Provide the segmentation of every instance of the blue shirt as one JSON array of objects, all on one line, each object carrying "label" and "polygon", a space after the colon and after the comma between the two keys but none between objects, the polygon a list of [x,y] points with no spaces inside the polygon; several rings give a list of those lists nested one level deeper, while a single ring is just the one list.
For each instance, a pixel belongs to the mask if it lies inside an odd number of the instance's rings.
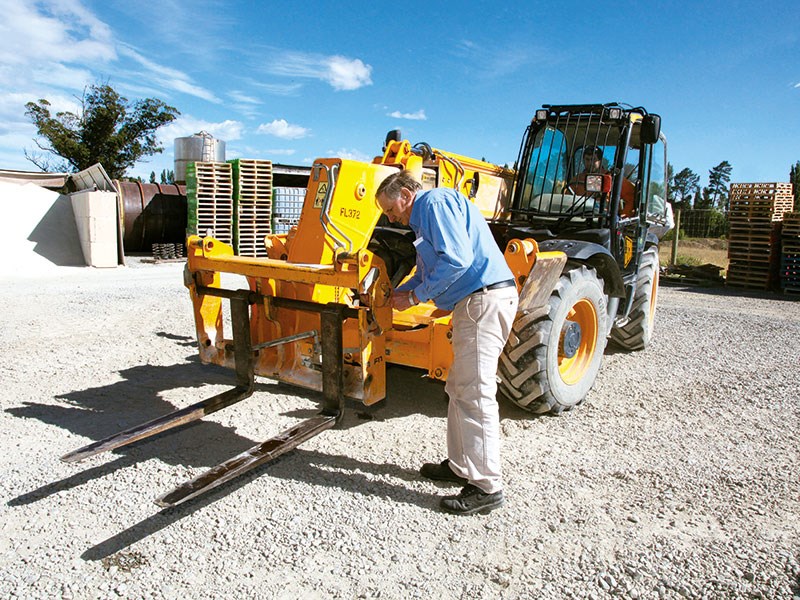
[{"label": "blue shirt", "polygon": [[398,291],[413,291],[420,301],[432,300],[440,309],[452,310],[457,302],[482,287],[513,279],[513,275],[492,235],[487,223],[477,206],[456,190],[448,188],[437,188],[417,193],[409,219],[409,225],[416,235],[416,272],[410,279],[398,287]]}]

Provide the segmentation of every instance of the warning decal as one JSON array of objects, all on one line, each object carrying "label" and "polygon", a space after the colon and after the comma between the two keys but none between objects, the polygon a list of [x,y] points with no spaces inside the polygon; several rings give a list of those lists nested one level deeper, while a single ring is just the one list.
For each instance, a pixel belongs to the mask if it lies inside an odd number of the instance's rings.
[{"label": "warning decal", "polygon": [[318,187],[316,193],[313,208],[321,208],[328,191],[328,182],[321,182]]}]

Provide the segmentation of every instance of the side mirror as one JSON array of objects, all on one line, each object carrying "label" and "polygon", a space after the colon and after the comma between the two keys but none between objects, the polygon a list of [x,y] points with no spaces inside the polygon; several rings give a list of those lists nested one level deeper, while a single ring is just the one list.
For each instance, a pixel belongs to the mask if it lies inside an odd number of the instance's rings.
[{"label": "side mirror", "polygon": [[640,132],[640,139],[642,143],[649,144],[653,144],[657,142],[659,138],[661,126],[661,119],[659,115],[655,114],[647,114],[642,120]]}]

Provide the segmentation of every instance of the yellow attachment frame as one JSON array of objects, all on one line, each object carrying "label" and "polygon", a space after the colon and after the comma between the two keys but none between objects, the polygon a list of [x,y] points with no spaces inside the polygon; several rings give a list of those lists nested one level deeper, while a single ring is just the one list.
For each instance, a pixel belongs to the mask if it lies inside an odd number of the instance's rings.
[{"label": "yellow attachment frame", "polygon": [[255,301],[250,309],[250,333],[253,347],[257,355],[254,366],[255,374],[318,390],[322,389],[319,335],[321,318],[318,313],[278,306],[277,298],[305,301],[308,297],[317,298],[310,302],[324,307],[325,298],[357,310],[357,317],[345,318],[342,328],[344,350],[343,395],[360,400],[367,405],[380,401],[385,395],[385,339],[383,332],[391,326],[390,286],[382,261],[367,250],[360,250],[353,254],[338,252],[331,265],[293,264],[277,259],[235,257],[231,247],[211,237],[190,236],[186,283],[191,292],[201,361],[233,368],[233,342],[225,337],[222,298],[201,292],[203,287],[221,288],[220,272],[245,276]]}]

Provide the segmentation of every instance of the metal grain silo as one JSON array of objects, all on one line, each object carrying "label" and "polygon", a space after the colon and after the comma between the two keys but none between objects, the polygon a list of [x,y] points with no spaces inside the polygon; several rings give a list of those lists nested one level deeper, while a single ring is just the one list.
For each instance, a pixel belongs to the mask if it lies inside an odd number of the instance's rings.
[{"label": "metal grain silo", "polygon": [[174,169],[175,183],[186,184],[186,167],[189,162],[225,162],[225,142],[217,139],[207,132],[202,131],[191,136],[174,139]]}]

